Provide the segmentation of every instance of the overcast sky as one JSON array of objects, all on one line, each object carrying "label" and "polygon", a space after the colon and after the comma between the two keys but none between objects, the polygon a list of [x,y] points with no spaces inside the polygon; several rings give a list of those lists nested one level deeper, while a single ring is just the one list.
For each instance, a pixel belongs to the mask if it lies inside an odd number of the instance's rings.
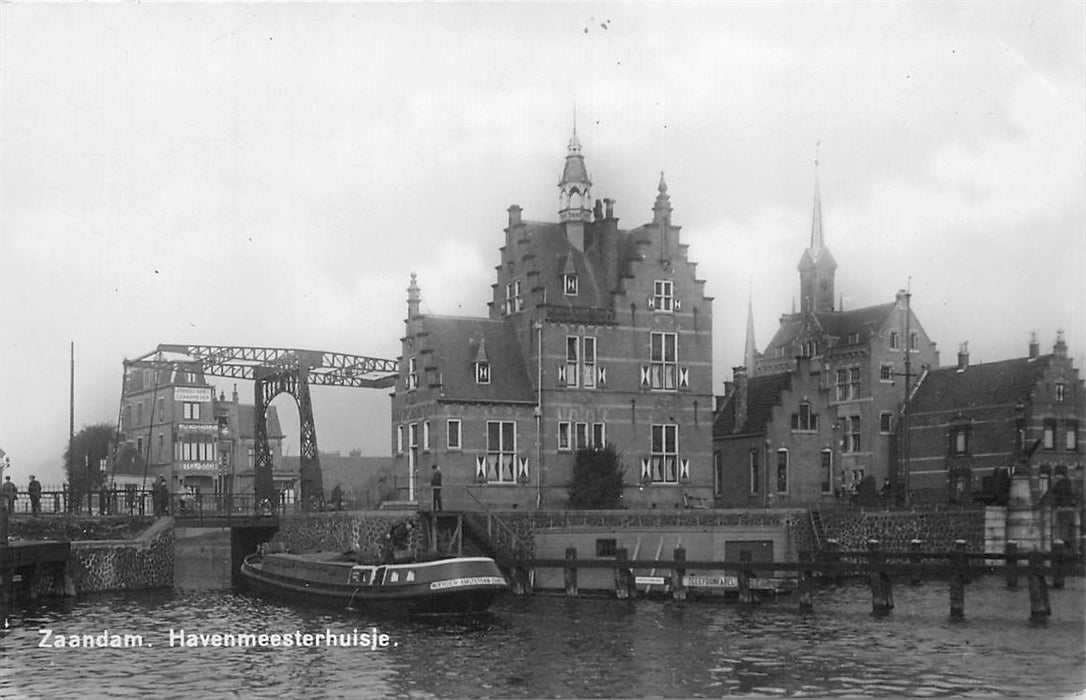
[{"label": "overcast sky", "polygon": [[[1047,353],[1062,328],[1080,371],[1086,357],[1086,46],[1083,3],[879,3],[300,5],[2,4],[0,20],[0,440],[20,484],[32,473],[57,484],[68,433],[69,343],[75,341],[75,426],[117,419],[123,362],[163,343],[267,345],[397,357],[410,272],[417,272],[426,312],[485,316],[510,203],[520,204],[529,220],[557,220],[557,185],[575,112],[595,197],[615,199],[621,227],[649,222],[660,171],[665,171],[676,222],[714,302],[714,381],[718,391],[741,359],[749,289],[761,349],[798,294],[797,264],[809,238],[817,142],[826,240],[838,262],[837,289],[847,309],[890,301],[911,280],[914,308],[948,364],[966,340],[974,363],[1023,356],[1032,330]],[[322,388],[314,391],[318,443],[325,450],[389,453],[388,392]],[[277,401],[291,453],[298,450],[297,410],[283,396]]]}]

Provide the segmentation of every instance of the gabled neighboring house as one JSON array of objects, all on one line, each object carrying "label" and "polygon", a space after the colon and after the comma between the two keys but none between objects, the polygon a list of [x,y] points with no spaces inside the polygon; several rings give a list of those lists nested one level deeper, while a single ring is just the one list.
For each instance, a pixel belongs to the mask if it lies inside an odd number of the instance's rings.
[{"label": "gabled neighboring house", "polygon": [[1050,355],[1040,355],[1036,340],[1030,341],[1028,357],[971,365],[967,345],[962,345],[956,366],[927,371],[910,397],[905,423],[908,443],[904,445],[911,496],[918,501],[963,501],[991,490],[992,479],[999,469],[1009,473],[1017,467],[1028,468],[1036,494],[1046,494],[1057,479],[1068,476],[1074,493],[1081,499],[1086,453],[1080,427],[1086,413],[1086,394],[1061,333]]},{"label": "gabled neighboring house", "polygon": [[912,385],[924,369],[939,366],[939,353],[910,307],[910,294],[899,290],[893,302],[847,310],[834,307],[836,262],[824,240],[819,189],[817,182],[810,244],[799,260],[801,311],[783,315],[778,330],[763,352],[757,353],[753,345],[752,324],[749,320],[746,366],[753,376],[794,370],[796,357],[806,357],[820,370],[822,386],[830,391],[829,400],[838,432],[840,458],[837,463],[834,488],[853,489],[864,476],[872,475],[880,486],[888,479],[899,482],[894,435],[896,419],[905,398],[906,372]]},{"label": "gabled neighboring house", "polygon": [[447,509],[565,507],[576,449],[615,443],[626,467],[625,504],[668,507],[681,505],[686,494],[706,498],[711,494],[712,352],[712,307],[672,219],[667,185],[661,173],[651,222],[630,230],[619,229],[612,200],[594,200],[579,140],[573,132],[560,181],[558,222],[524,221],[519,205],[510,207],[488,318],[423,315],[420,290],[412,274],[399,380],[392,398],[392,443],[395,474],[413,476],[408,497],[427,503],[432,464],[439,464],[443,474],[443,501]]},{"label": "gabled neighboring house", "polygon": [[716,412],[713,432],[716,505],[723,507],[757,507],[805,505],[834,499],[841,483],[835,476],[835,466],[839,457],[836,445],[835,411],[830,402],[830,391],[821,380],[821,369],[806,357],[794,359],[795,370],[749,377],[744,367],[738,367]]}]

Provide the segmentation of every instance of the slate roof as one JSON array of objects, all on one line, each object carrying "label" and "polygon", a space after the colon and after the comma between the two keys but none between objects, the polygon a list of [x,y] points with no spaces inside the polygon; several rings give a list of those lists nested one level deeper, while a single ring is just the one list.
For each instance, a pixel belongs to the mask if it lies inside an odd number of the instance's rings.
[{"label": "slate roof", "polygon": [[866,341],[872,332],[880,329],[896,305],[896,301],[882,304],[845,311],[820,311],[807,314],[793,314],[784,321],[763,353],[764,356],[771,356],[773,351],[780,347],[786,347],[792,344],[802,332],[805,322],[816,321],[824,334],[841,339],[841,344],[847,342],[848,336],[854,333],[859,333],[861,342]]},{"label": "slate roof", "polygon": [[[237,428],[242,439],[255,439],[255,407],[251,405],[238,404],[238,424]],[[269,406],[267,413],[267,434],[270,439],[280,438],[284,437],[275,406]]]},{"label": "slate roof", "polygon": [[[526,222],[527,231],[532,241],[532,251],[539,274],[535,282],[546,289],[547,305],[605,308],[611,307],[611,291],[618,281],[609,278],[608,271],[591,262],[587,253],[571,245],[566,237],[563,224],[544,222]],[[563,276],[571,264],[578,277],[578,294],[574,296],[565,296]],[[617,235],[620,265],[624,265],[626,247],[623,240],[627,234],[620,230]],[[594,223],[586,223],[586,238],[591,236],[594,229],[599,227]]]},{"label": "slate roof", "polygon": [[747,381],[747,408],[746,419],[737,429],[736,412],[736,392],[734,391],[727,397],[714,419],[713,432],[713,439],[763,432],[771,417],[772,408],[780,404],[781,393],[791,386],[791,373],[787,372],[752,376]]},{"label": "slate roof", "polygon": [[959,372],[956,366],[940,368],[928,372],[917,387],[910,402],[910,411],[914,413],[960,410],[981,406],[1012,405],[1021,400],[1027,400],[1049,365],[1053,355],[1044,355],[1034,359],[1020,358],[968,366],[964,371]]},{"label": "slate roof", "polygon": [[[523,355],[512,324],[502,319],[444,316],[422,316],[422,335],[426,334],[420,352],[420,369],[436,368],[441,372],[442,390],[444,400],[495,402],[526,402],[534,404],[536,399],[524,362]],[[476,360],[481,340],[484,344],[490,364],[490,384],[476,383],[473,364]],[[429,381],[425,375],[419,381]]]}]

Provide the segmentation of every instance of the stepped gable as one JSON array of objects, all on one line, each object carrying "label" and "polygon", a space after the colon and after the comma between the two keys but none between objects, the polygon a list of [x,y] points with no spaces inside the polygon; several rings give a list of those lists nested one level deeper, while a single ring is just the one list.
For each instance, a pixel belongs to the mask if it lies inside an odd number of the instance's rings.
[{"label": "stepped gable", "polygon": [[1022,358],[970,365],[962,371],[955,367],[948,367],[932,370],[925,374],[916,390],[910,403],[910,412],[914,414],[930,411],[944,411],[956,408],[966,409],[981,406],[1006,405],[1027,400],[1048,367],[1053,355],[1047,355],[1034,358]]},{"label": "stepped gable", "polygon": [[733,391],[727,396],[714,421],[713,440],[743,434],[757,434],[762,432],[771,419],[773,407],[779,405],[782,392],[791,386],[791,375],[788,371],[771,374],[754,376],[747,379],[747,404],[746,419],[737,424],[736,407],[737,392]]},{"label": "stepped gable", "polygon": [[[445,368],[441,378],[443,399],[470,402],[522,402],[534,404],[536,398],[524,364],[523,355],[512,325],[503,320],[471,317],[425,316],[423,320],[423,332],[427,337],[427,352],[432,352],[434,359],[425,365]],[[490,367],[490,384],[476,383],[472,366],[480,357],[480,344]]]}]

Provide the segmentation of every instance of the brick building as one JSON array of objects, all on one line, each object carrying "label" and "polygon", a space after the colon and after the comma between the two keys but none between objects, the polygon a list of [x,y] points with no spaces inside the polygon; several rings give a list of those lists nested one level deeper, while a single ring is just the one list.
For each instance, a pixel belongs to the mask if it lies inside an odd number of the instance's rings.
[{"label": "brick building", "polygon": [[[120,414],[121,446],[111,476],[120,489],[149,487],[160,475],[165,476],[172,493],[199,493],[203,496],[253,493],[254,475],[255,411],[253,406],[240,403],[236,386],[229,400],[222,392],[216,398],[215,387],[206,380],[199,362],[157,354],[126,367]],[[269,406],[267,424],[276,487],[290,502],[298,475],[283,468],[282,453],[283,434],[276,409]],[[134,450],[138,458],[122,458]]]},{"label": "brick building", "polygon": [[487,317],[437,316],[420,312],[421,291],[412,275],[399,379],[392,400],[392,437],[395,473],[419,476],[410,485],[409,498],[428,498],[431,464],[441,464],[446,508],[565,506],[567,493],[576,448],[615,443],[626,467],[626,505],[671,507],[682,503],[684,495],[708,496],[711,491],[711,385],[712,307],[674,224],[667,186],[661,173],[651,221],[630,230],[619,229],[612,200],[591,200],[591,184],[577,135],[573,132],[560,181],[558,222],[525,221],[520,206],[511,206]]},{"label": "brick building", "polygon": [[[778,501],[809,502],[832,497],[840,491],[852,491],[864,476],[872,475],[881,486],[887,479],[897,481],[896,419],[905,398],[905,373],[914,380],[924,368],[939,366],[939,353],[911,308],[909,293],[899,290],[893,302],[847,310],[834,306],[836,262],[824,240],[820,193],[816,180],[810,244],[799,260],[801,310],[781,316],[779,328],[763,352],[758,353],[753,338],[753,322],[749,317],[744,372],[753,391],[762,389],[757,378],[785,373],[799,374],[790,381],[794,392],[802,387],[819,419],[818,435],[825,445],[816,450],[811,447],[811,430],[792,429],[793,406],[780,405],[764,417],[769,423],[761,427],[726,416],[738,404],[728,395],[740,388],[738,377],[730,386],[720,406],[725,415],[718,413],[713,442],[719,473],[717,494],[722,503],[765,501],[767,495],[745,492],[748,478],[734,485],[724,477],[748,471],[750,457],[730,444],[744,430],[760,430],[772,443],[762,448],[768,455],[789,455],[788,491],[773,494]],[[832,473],[828,485],[823,477],[828,467]],[[774,387],[785,380],[766,380]],[[809,383],[817,376],[817,392]]]},{"label": "brick building", "polygon": [[909,402],[906,429],[908,435],[907,464],[913,500],[962,501],[993,495],[992,479],[1001,470],[1006,474],[1018,466],[1028,470],[1035,493],[1046,494],[1058,478],[1067,476],[1081,499],[1084,463],[1084,442],[1079,428],[1086,412],[1086,394],[1061,334],[1049,355],[1041,355],[1036,340],[1031,340],[1027,357],[970,365],[967,343],[961,346],[956,366],[931,370],[922,377]]}]

